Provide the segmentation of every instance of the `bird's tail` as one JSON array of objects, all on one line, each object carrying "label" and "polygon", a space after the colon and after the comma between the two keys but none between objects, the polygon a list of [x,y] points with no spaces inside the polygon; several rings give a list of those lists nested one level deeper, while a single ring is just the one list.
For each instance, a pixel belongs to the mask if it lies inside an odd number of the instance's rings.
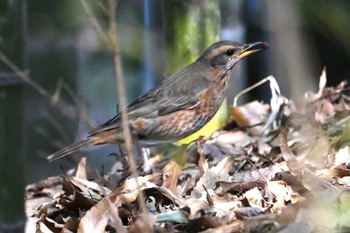
[{"label": "bird's tail", "polygon": [[50,163],[51,162],[58,159],[70,154],[76,152],[81,148],[91,146],[96,144],[94,141],[96,140],[92,137],[89,137],[87,138],[72,144],[62,149],[47,157]]}]

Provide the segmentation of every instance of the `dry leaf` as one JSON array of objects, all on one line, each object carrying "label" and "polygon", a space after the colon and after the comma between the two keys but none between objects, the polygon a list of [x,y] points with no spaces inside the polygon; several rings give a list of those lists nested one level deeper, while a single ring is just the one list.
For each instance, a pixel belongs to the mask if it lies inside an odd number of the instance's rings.
[{"label": "dry leaf", "polygon": [[217,165],[213,167],[206,171],[197,183],[192,193],[192,197],[197,197],[197,198],[201,196],[201,194],[204,190],[203,186],[207,188],[208,189],[213,189],[218,181],[228,181],[230,176],[229,175],[229,170],[231,165],[233,161],[233,157],[226,157]]},{"label": "dry leaf", "polygon": [[98,232],[104,233],[108,222],[108,215],[109,209],[108,200],[104,199],[98,203],[89,210],[81,219],[78,230],[78,233],[100,233]]},{"label": "dry leaf", "polygon": [[[244,106],[237,107],[233,107],[233,105],[230,109],[230,113],[232,118],[239,126],[243,127],[247,127],[254,126],[249,130],[251,130],[253,135],[258,135],[262,134],[263,124],[266,120],[268,116],[268,112],[270,108],[269,105],[260,103],[256,101],[245,104]],[[256,125],[261,125],[259,126],[255,126]]]}]

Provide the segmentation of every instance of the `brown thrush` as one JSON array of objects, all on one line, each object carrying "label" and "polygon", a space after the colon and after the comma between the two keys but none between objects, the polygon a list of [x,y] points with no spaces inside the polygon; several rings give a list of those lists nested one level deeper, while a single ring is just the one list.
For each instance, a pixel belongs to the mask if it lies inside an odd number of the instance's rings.
[{"label": "brown thrush", "polygon": [[[151,146],[159,143],[177,141],[195,132],[205,125],[214,115],[222,103],[225,96],[232,68],[243,57],[264,49],[268,47],[268,44],[264,42],[258,42],[249,44],[245,44],[229,41],[221,41],[213,44],[194,62],[171,76],[162,82],[157,86],[138,98],[127,107],[129,125],[133,134],[139,142],[141,146]],[[81,148],[95,145],[108,143],[115,144],[123,143],[123,136],[121,124],[121,115],[119,112],[115,117],[98,127],[94,129],[82,140],[64,148],[49,156],[48,160],[52,161],[65,156],[78,150]]]}]

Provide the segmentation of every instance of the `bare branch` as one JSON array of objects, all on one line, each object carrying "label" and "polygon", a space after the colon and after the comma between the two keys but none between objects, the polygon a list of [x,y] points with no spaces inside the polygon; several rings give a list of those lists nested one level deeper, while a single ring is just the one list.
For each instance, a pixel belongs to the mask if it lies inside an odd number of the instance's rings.
[{"label": "bare branch", "polygon": [[[124,136],[126,150],[129,162],[131,172],[136,181],[138,176],[137,171],[136,164],[133,153],[132,148],[132,139],[130,130],[128,122],[127,109],[127,103],[125,89],[124,78],[123,74],[121,61],[120,50],[118,44],[116,17],[117,0],[108,0],[108,16],[110,29],[109,32],[109,39],[113,56],[114,62],[114,66],[116,77],[116,81],[119,99],[122,121],[123,136]],[[138,201],[141,208],[142,212],[146,213],[148,212],[145,206],[144,201],[144,197],[141,191],[138,197]],[[147,232],[151,232],[151,226],[148,226]],[[140,183],[136,185],[140,188]]]}]

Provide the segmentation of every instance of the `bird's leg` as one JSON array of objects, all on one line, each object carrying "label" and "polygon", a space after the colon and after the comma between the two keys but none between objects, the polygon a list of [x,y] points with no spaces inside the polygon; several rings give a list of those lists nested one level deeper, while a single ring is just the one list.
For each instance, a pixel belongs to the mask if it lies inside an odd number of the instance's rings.
[{"label": "bird's leg", "polygon": [[188,153],[187,155],[186,150],[188,146],[188,144],[182,144],[179,148],[175,155],[174,155],[169,163],[164,167],[163,172],[163,181],[164,179],[163,186],[167,188],[168,188],[175,193],[176,193],[177,182],[182,170],[186,163],[188,158]]},{"label": "bird's leg", "polygon": [[148,148],[142,147],[135,132],[136,131],[132,131],[132,139],[135,146],[136,147],[138,156],[141,160],[139,164],[142,164],[142,169],[145,174],[149,174],[151,170],[151,166],[149,161],[150,151]]}]

